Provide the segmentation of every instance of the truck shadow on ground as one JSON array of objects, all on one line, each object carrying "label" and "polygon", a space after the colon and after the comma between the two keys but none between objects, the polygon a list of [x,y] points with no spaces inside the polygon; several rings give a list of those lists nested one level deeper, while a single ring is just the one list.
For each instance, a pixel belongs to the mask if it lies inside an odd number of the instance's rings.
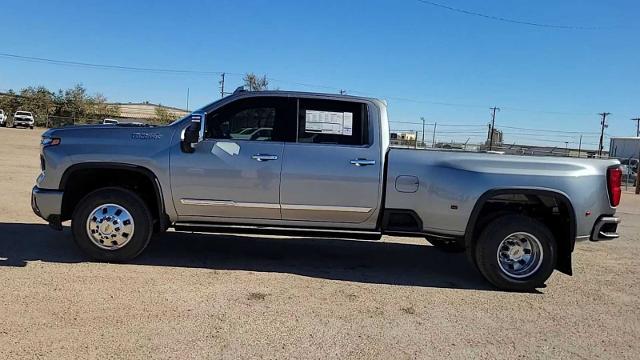
[{"label": "truck shadow on ground", "polygon": [[[249,235],[219,235],[169,232],[153,238],[145,252],[130,263],[141,265],[165,266],[284,273],[318,278],[366,283],[481,290],[494,290],[467,261],[465,254],[446,254],[425,243],[420,245],[385,242],[327,239],[323,238],[296,238],[261,237]],[[74,244],[68,226],[61,232],[52,231],[46,224],[12,223],[0,223],[0,266],[24,267],[30,261],[39,261],[61,263],[79,263],[89,261]]]}]

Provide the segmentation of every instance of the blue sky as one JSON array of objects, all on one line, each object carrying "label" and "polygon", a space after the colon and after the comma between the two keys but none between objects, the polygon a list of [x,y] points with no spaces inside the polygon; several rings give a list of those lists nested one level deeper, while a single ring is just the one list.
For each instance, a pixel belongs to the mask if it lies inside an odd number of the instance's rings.
[{"label": "blue sky", "polygon": [[[348,93],[388,98],[391,120],[413,122],[425,117],[429,123],[438,121],[438,140],[481,140],[493,105],[503,108],[497,118],[497,127],[504,127],[506,142],[577,145],[579,135],[551,130],[585,132],[584,146],[594,148],[599,130],[598,112],[611,111],[608,135],[635,135],[635,125],[629,118],[640,116],[640,26],[635,24],[640,13],[640,2],[631,0],[544,0],[534,1],[512,0],[439,0],[435,2],[497,16],[549,24],[599,27],[595,30],[550,29],[501,22],[445,10],[412,0],[328,1],[144,1],[35,1],[23,0],[3,3],[1,53],[113,65],[217,71],[239,74],[252,71],[273,78],[271,85],[281,89],[334,92],[344,88]],[[92,92],[101,92],[113,101],[132,102],[147,100],[185,108],[187,87],[192,109],[219,98],[218,76],[185,75],[91,69],[18,61],[0,57],[0,90],[41,84],[53,89],[70,87],[81,82]],[[228,90],[240,85],[240,75],[227,75]],[[395,122],[390,126],[395,129],[412,129],[416,125]],[[512,129],[505,126],[536,129],[540,131]]]}]

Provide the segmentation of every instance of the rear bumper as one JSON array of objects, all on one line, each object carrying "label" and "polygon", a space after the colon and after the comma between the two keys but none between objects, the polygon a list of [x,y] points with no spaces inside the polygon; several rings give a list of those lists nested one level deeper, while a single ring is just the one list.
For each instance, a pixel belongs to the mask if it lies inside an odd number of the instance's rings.
[{"label": "rear bumper", "polygon": [[32,188],[31,203],[32,209],[36,215],[47,221],[55,228],[59,228],[60,221],[63,193],[62,191],[41,189],[36,186]]},{"label": "rear bumper", "polygon": [[620,221],[619,217],[611,216],[603,216],[598,219],[594,226],[591,236],[591,241],[601,241],[612,240],[618,238],[617,228]]}]

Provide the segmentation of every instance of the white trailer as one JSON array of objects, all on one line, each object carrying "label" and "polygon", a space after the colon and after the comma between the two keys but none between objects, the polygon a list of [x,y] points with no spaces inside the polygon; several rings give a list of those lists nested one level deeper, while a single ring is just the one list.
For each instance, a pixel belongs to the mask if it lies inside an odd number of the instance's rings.
[{"label": "white trailer", "polygon": [[631,158],[638,159],[640,152],[640,137],[612,137],[610,143],[609,156],[612,158],[623,159],[627,159]]}]

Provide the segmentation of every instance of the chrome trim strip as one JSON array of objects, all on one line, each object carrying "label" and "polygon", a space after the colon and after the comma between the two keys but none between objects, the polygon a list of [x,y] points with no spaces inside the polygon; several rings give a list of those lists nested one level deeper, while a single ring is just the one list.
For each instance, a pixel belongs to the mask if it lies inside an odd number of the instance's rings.
[{"label": "chrome trim strip", "polygon": [[378,231],[355,230],[349,229],[316,228],[294,227],[282,226],[244,225],[205,223],[176,222],[174,227],[212,228],[224,228],[238,230],[250,229],[271,230],[279,230],[313,232],[325,233],[329,232],[355,234],[382,234]]},{"label": "chrome trim strip", "polygon": [[330,206],[310,205],[300,205],[286,204],[282,204],[281,207],[284,210],[300,210],[323,211],[351,212],[363,213],[367,213],[371,211],[371,208],[361,207]]},{"label": "chrome trim strip", "polygon": [[206,206],[224,206],[233,207],[256,208],[278,209],[280,208],[279,204],[267,203],[259,203],[241,202],[237,202],[225,200],[217,200],[195,199],[181,199],[180,201],[183,205]]},{"label": "chrome trim strip", "polygon": [[278,204],[266,203],[237,202],[226,200],[191,199],[186,198],[179,201],[184,205],[205,206],[225,206],[251,208],[261,208],[276,209],[281,208],[287,210],[327,211],[346,212],[367,213],[371,211],[371,208],[361,207],[330,206],[310,205],[302,205],[284,204],[281,206]]}]

